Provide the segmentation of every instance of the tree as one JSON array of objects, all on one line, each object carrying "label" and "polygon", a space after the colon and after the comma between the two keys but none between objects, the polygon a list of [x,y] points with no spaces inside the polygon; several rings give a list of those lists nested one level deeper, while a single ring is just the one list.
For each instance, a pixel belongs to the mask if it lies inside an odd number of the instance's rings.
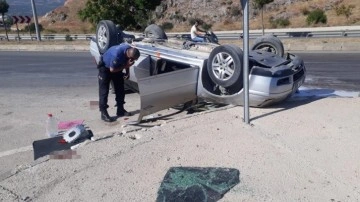
[{"label": "tree", "polygon": [[156,7],[161,4],[161,0],[88,0],[86,4],[84,9],[81,9],[78,13],[80,19],[84,21],[87,20],[95,25],[101,20],[112,20],[115,24],[119,24],[122,28],[127,29],[144,29],[147,25],[151,23],[152,18],[152,14]]},{"label": "tree", "polygon": [[265,5],[270,3],[274,1],[275,0],[254,0],[253,4],[255,8],[260,9],[261,9],[261,15],[262,29],[262,33],[264,36],[264,26],[263,13],[263,9]]},{"label": "tree", "polygon": [[0,0],[0,12],[2,17],[2,21],[5,29],[6,35],[7,40],[9,41],[7,30],[7,23],[5,23],[5,13],[7,13],[9,8],[9,4],[5,1],[7,0]]},{"label": "tree", "polygon": [[[24,30],[26,31],[35,32],[36,30],[35,23],[30,23],[30,25],[25,26]],[[43,30],[43,26],[40,24],[38,24],[39,33],[40,32]]]}]

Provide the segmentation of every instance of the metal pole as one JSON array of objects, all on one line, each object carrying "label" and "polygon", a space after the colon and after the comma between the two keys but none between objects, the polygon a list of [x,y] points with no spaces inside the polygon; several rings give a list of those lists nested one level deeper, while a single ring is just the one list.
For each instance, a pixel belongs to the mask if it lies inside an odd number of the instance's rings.
[{"label": "metal pole", "polygon": [[30,23],[27,23],[27,25],[29,29],[29,34],[32,41],[33,41],[33,39],[31,34]]},{"label": "metal pole", "polygon": [[243,69],[244,69],[243,73],[244,99],[244,122],[248,124],[249,124],[249,3],[248,5],[249,0],[241,0],[241,2],[243,10]]},{"label": "metal pole", "polygon": [[16,26],[18,38],[19,42],[20,41],[20,37],[19,33],[18,24],[16,22]]},{"label": "metal pole", "polygon": [[37,15],[36,8],[34,0],[31,0],[32,7],[34,20],[35,24],[35,26],[37,38],[38,41],[41,41],[41,38],[38,25],[38,20]]}]

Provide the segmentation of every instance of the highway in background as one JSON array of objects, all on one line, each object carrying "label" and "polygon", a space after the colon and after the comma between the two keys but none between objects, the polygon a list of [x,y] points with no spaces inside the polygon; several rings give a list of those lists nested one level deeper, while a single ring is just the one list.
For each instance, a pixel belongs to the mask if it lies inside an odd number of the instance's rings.
[{"label": "highway in background", "polygon": [[[0,52],[0,88],[6,88],[30,86],[36,87],[51,86],[62,86],[93,85],[96,78],[97,71],[89,52],[28,52]],[[327,88],[332,88],[337,90],[360,91],[360,62],[358,53],[302,53],[296,53],[304,59],[307,70],[307,78],[304,85],[309,86]]]}]

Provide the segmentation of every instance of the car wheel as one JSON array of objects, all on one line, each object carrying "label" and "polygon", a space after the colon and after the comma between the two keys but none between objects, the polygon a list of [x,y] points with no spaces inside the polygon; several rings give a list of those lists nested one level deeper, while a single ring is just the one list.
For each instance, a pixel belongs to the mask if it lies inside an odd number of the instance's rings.
[{"label": "car wheel", "polygon": [[115,25],[112,21],[108,20],[103,20],[98,23],[96,31],[96,40],[99,51],[102,54],[106,52],[111,46],[116,45],[117,41],[117,29]]},{"label": "car wheel", "polygon": [[255,38],[254,44],[251,49],[252,50],[259,50],[267,52],[271,52],[282,57],[284,56],[284,50],[283,43],[276,37],[274,35],[268,34],[269,35],[265,35],[256,39]]},{"label": "car wheel", "polygon": [[167,39],[167,36],[161,27],[155,24],[152,24],[147,27],[146,28],[144,32],[146,38],[159,39]]},{"label": "car wheel", "polygon": [[212,81],[220,86],[225,87],[229,87],[237,83],[240,78],[241,80],[242,64],[242,58],[243,56],[242,51],[239,47],[230,45],[222,45],[214,48],[210,54],[207,63],[207,67],[208,73]]}]

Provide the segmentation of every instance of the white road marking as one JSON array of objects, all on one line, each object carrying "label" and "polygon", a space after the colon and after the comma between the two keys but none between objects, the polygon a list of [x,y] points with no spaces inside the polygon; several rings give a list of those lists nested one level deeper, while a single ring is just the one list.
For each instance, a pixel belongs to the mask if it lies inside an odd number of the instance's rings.
[{"label": "white road marking", "polygon": [[0,152],[0,158],[11,155],[16,154],[21,152],[32,151],[33,149],[32,145],[28,146],[27,146],[11,150]]}]

